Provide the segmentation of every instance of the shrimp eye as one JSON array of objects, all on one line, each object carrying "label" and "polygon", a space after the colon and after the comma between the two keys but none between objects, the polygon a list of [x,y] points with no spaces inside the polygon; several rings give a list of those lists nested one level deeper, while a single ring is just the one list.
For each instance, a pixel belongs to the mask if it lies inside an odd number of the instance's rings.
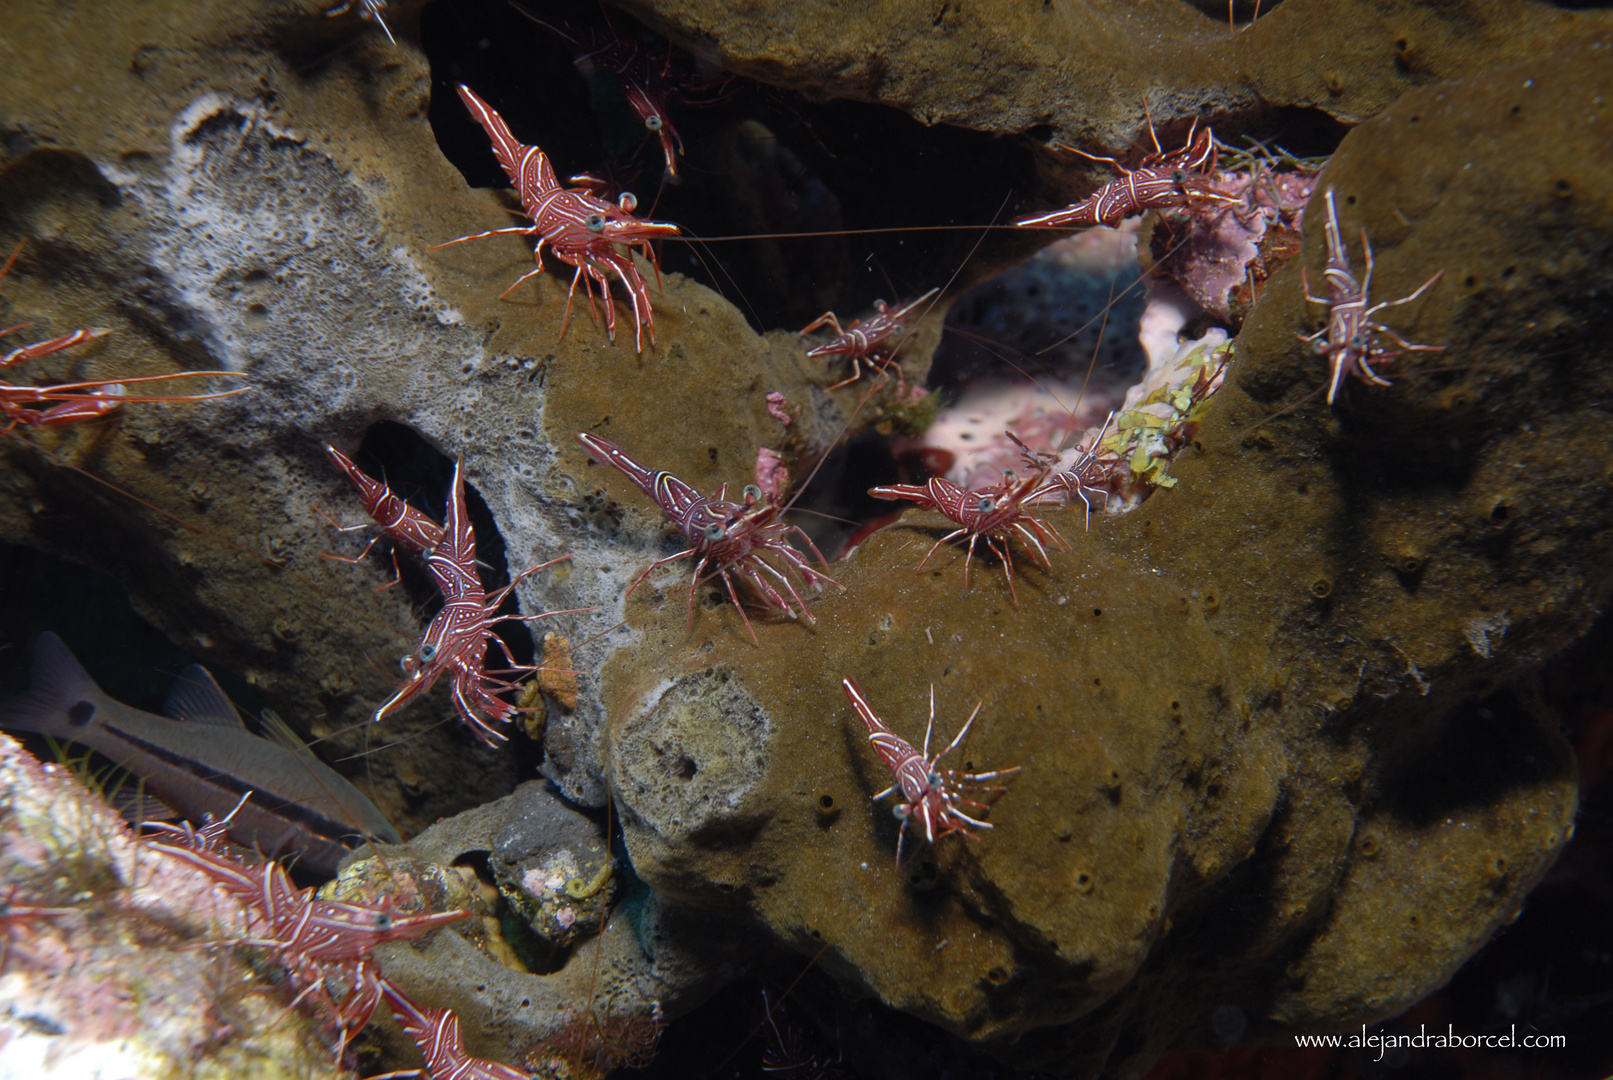
[{"label": "shrimp eye", "polygon": [[1325,355],[1329,353],[1331,348],[1330,343],[1323,340],[1317,340],[1314,344],[1313,348],[1318,355]]},{"label": "shrimp eye", "polygon": [[416,658],[413,654],[406,654],[399,660],[400,668],[407,674],[413,674],[418,668],[418,662]]},{"label": "shrimp eye", "polygon": [[933,771],[929,773],[928,780],[931,787],[936,788],[940,787],[942,779],[939,773]]},{"label": "shrimp eye", "polygon": [[759,486],[752,484],[746,486],[742,489],[742,493],[747,505],[761,501],[763,493]]},{"label": "shrimp eye", "polygon": [[703,534],[707,540],[716,541],[724,539],[727,534],[727,530],[725,526],[719,523],[714,522],[705,526],[703,530]]},{"label": "shrimp eye", "polygon": [[645,118],[644,124],[647,129],[653,132],[659,132],[663,126],[663,119],[658,115],[653,114]]},{"label": "shrimp eye", "polygon": [[906,821],[910,813],[910,809],[908,805],[904,803],[899,803],[892,807],[892,814],[897,820]]},{"label": "shrimp eye", "polygon": [[436,645],[429,643],[423,643],[419,648],[418,653],[419,659],[423,661],[429,662],[433,660],[438,650]]},{"label": "shrimp eye", "polygon": [[637,196],[630,192],[623,192],[620,196],[618,202],[619,207],[623,212],[630,213],[634,212],[638,204]]},{"label": "shrimp eye", "polygon": [[605,219],[602,215],[595,213],[588,216],[585,220],[585,224],[589,231],[597,233],[602,232],[605,227]]},{"label": "shrimp eye", "polygon": [[980,498],[978,505],[978,511],[982,513],[990,512],[994,507],[994,501],[990,498]]}]

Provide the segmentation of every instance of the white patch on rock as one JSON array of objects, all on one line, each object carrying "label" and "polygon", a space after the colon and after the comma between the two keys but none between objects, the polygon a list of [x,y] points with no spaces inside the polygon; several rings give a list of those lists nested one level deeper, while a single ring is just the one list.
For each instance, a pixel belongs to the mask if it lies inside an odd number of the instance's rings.
[{"label": "white patch on rock", "polygon": [[446,341],[441,335],[463,325],[463,316],[444,305],[404,246],[380,247],[384,228],[362,185],[300,135],[269,121],[264,105],[207,92],[179,113],[170,129],[170,156],[159,179],[147,178],[117,166],[101,165],[101,173],[147,212],[151,239],[150,261],[165,288],[155,303],[176,309],[167,321],[176,336],[201,341],[218,367],[254,375],[254,403],[236,402],[248,420],[279,428],[303,421],[309,427],[331,414],[359,406],[367,387],[359,371],[370,363],[446,349],[462,353],[476,349],[469,335]]},{"label": "white patch on rock", "polygon": [[659,682],[641,701],[614,735],[613,788],[632,816],[623,815],[624,827],[647,826],[664,838],[682,840],[702,833],[750,829],[766,811],[750,805],[749,797],[767,769],[772,722],[736,679],[720,669]]},{"label": "white patch on rock", "polygon": [[1464,635],[1477,654],[1486,659],[1491,659],[1493,648],[1498,647],[1511,621],[1506,614],[1502,614],[1476,617],[1470,621],[1464,629]]}]

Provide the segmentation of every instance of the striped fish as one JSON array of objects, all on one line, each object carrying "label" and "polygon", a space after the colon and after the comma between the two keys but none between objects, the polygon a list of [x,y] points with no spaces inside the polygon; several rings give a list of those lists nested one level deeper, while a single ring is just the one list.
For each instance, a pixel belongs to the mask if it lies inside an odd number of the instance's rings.
[{"label": "striped fish", "polygon": [[303,746],[279,718],[265,710],[265,722],[275,735],[273,740],[248,733],[238,712],[208,671],[194,664],[179,672],[160,716],[136,709],[110,698],[95,683],[59,637],[47,631],[37,639],[32,657],[30,690],[0,704],[0,727],[45,734],[93,749],[144,782],[146,791],[184,816],[199,821],[208,813],[222,818],[249,791],[251,796],[235,817],[230,837],[271,857],[295,853],[299,865],[315,873],[331,876],[354,838],[371,837],[390,843],[401,843],[401,836],[367,797]]}]

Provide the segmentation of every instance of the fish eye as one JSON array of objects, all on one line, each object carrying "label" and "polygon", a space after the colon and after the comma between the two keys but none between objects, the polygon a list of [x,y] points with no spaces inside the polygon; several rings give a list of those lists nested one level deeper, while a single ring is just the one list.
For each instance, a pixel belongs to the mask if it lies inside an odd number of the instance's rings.
[{"label": "fish eye", "polygon": [[429,643],[423,643],[418,650],[419,659],[428,662],[435,658],[438,650],[436,645]]},{"label": "fish eye", "polygon": [[618,203],[619,207],[623,212],[630,213],[634,212],[638,204],[638,198],[631,192],[623,192],[619,197]]},{"label": "fish eye", "polygon": [[653,132],[659,132],[663,126],[663,119],[658,115],[653,114],[645,118],[644,123],[646,128]]},{"label": "fish eye", "polygon": [[597,213],[589,215],[585,220],[585,224],[589,231],[597,233],[603,231],[605,227],[605,218]]},{"label": "fish eye", "polygon": [[727,528],[722,524],[713,522],[705,526],[703,530],[703,534],[707,540],[714,541],[721,540],[725,538],[727,534]]},{"label": "fish eye", "polygon": [[982,513],[990,512],[994,507],[994,500],[990,498],[980,498],[977,509]]},{"label": "fish eye", "polygon": [[386,930],[392,927],[393,921],[390,914],[383,912],[377,915],[375,921],[376,928],[380,930]]}]

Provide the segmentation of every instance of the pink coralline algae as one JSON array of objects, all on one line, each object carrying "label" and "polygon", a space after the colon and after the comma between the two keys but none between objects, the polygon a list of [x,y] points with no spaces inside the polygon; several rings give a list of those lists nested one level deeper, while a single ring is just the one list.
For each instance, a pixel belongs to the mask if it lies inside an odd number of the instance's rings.
[{"label": "pink coralline algae", "polygon": [[777,452],[765,447],[759,449],[755,468],[757,484],[761,490],[764,498],[770,502],[780,501],[789,484],[788,470],[781,456]]},{"label": "pink coralline algae", "polygon": [[1275,172],[1260,158],[1247,169],[1221,170],[1208,180],[1210,188],[1239,200],[1199,214],[1164,214],[1148,241],[1157,270],[1175,281],[1200,307],[1222,321],[1237,325],[1271,274],[1301,249],[1303,212],[1315,185],[1316,174],[1309,171]]},{"label": "pink coralline algae", "polygon": [[771,392],[766,395],[767,409],[770,415],[779,421],[782,425],[787,427],[793,419],[786,408],[787,400],[783,394],[778,392]]}]

